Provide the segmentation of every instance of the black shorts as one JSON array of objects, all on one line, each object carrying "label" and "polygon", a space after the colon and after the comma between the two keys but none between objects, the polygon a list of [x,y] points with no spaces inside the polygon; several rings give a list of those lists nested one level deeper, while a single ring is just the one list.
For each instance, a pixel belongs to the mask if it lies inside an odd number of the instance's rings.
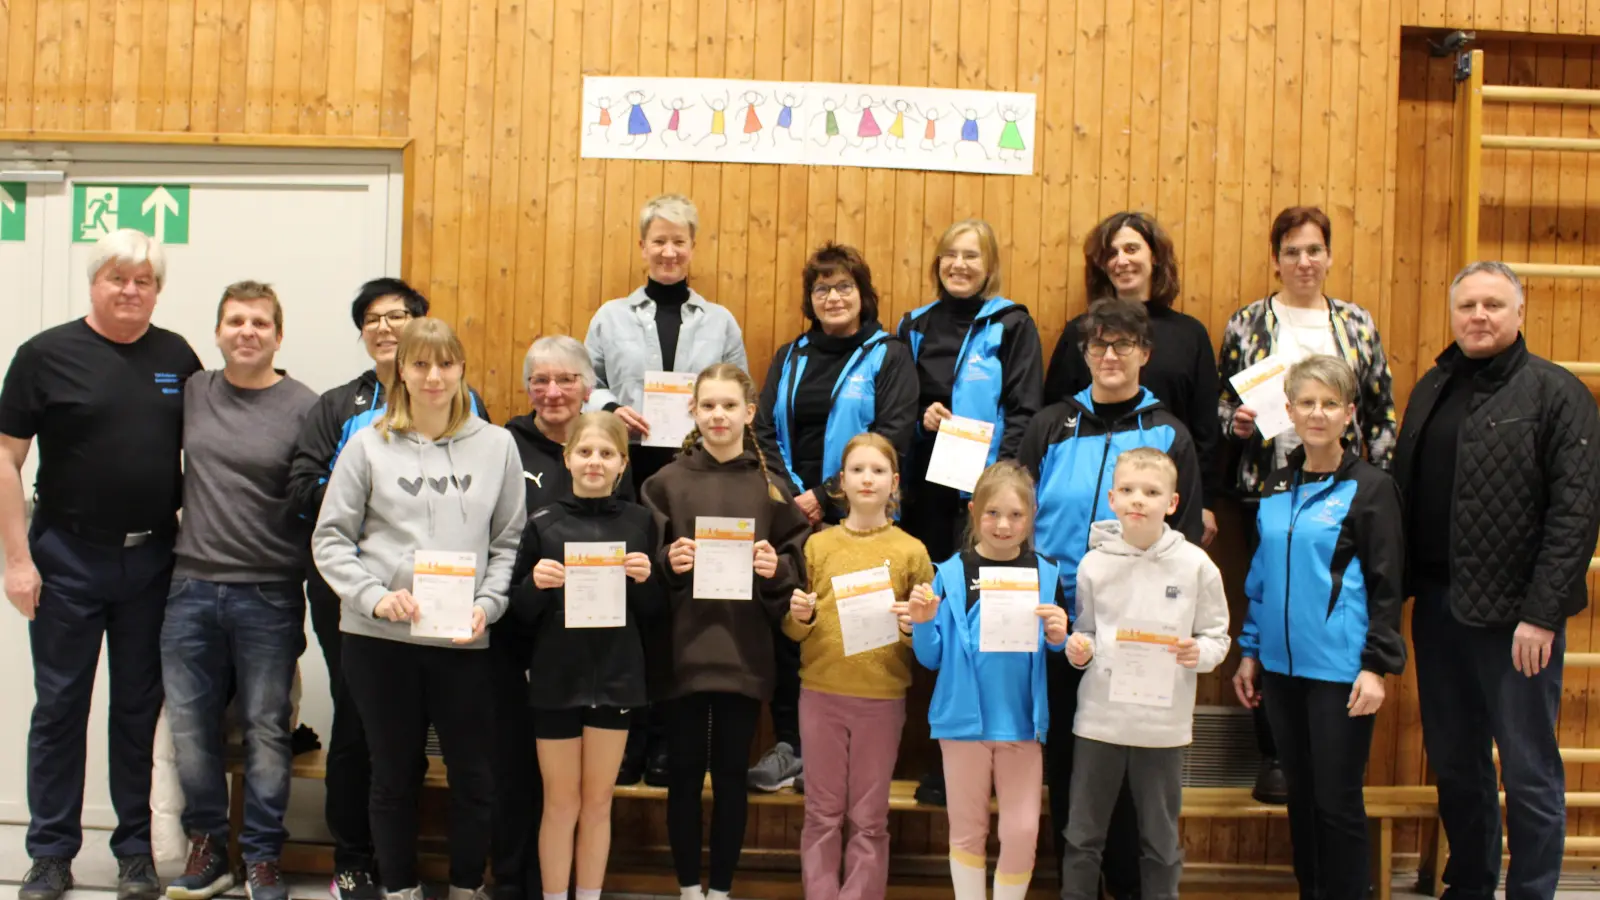
[{"label": "black shorts", "polygon": [[633,710],[609,706],[594,706],[557,709],[536,709],[534,717],[535,739],[546,740],[567,740],[580,738],[584,728],[627,731]]}]

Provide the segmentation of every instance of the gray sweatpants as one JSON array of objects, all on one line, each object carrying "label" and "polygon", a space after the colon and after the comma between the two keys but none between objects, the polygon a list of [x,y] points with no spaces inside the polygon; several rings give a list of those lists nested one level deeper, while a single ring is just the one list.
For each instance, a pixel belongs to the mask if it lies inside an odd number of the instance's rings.
[{"label": "gray sweatpants", "polygon": [[1183,862],[1179,831],[1179,812],[1181,808],[1183,748],[1143,748],[1122,746],[1076,737],[1066,830],[1066,851],[1062,861],[1061,900],[1098,900],[1102,856],[1108,827],[1125,775],[1133,798],[1141,840],[1140,879],[1142,900],[1177,900]]}]

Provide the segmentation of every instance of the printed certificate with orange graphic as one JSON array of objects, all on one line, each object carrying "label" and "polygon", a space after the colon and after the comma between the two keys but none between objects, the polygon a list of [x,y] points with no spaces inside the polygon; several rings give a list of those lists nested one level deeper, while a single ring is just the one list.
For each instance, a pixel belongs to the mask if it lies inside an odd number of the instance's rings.
[{"label": "printed certificate with orange graphic", "polygon": [[1177,656],[1169,650],[1180,640],[1178,625],[1168,622],[1129,620],[1121,623],[1116,632],[1109,697],[1112,702],[1167,708],[1172,707],[1178,679]]},{"label": "printed certificate with orange graphic", "polygon": [[898,620],[891,608],[896,599],[887,565],[831,578],[836,607],[839,615],[846,657],[896,643],[900,640]]},{"label": "printed certificate with orange graphic", "polygon": [[599,628],[622,627],[626,625],[626,578],[624,568],[625,542],[566,542],[564,546],[565,589],[565,628]]},{"label": "printed certificate with orange graphic", "polygon": [[1042,624],[1035,611],[1039,603],[1038,569],[979,566],[980,652],[1033,652],[1039,650]]},{"label": "printed certificate with orange graphic", "polygon": [[926,475],[927,480],[968,492],[972,491],[987,464],[989,448],[994,432],[994,424],[974,419],[952,416],[941,421]]},{"label": "printed certificate with orange graphic", "polygon": [[696,517],[695,534],[696,545],[693,572],[693,598],[707,600],[752,600],[753,595],[754,518]]},{"label": "printed certificate with orange graphic", "polygon": [[1278,354],[1272,354],[1232,376],[1229,380],[1241,398],[1243,405],[1250,407],[1257,415],[1255,426],[1264,439],[1269,440],[1292,427],[1293,423],[1288,414],[1285,390],[1285,375],[1292,361]]},{"label": "printed certificate with orange graphic", "polygon": [[414,555],[412,595],[419,609],[419,618],[411,623],[411,636],[417,637],[453,639],[472,637],[472,619],[476,582],[477,553],[470,552],[436,551],[417,550]]},{"label": "printed certificate with orange graphic", "polygon": [[679,448],[695,424],[690,410],[696,373],[647,371],[645,375],[643,407],[640,412],[649,424],[651,433],[640,442],[645,446]]}]

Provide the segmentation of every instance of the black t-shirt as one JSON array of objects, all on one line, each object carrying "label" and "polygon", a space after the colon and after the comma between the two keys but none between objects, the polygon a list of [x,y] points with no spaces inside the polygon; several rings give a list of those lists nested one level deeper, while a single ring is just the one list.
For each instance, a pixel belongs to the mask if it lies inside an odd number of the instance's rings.
[{"label": "black t-shirt", "polygon": [[922,340],[917,358],[920,395],[917,415],[919,420],[927,408],[934,402],[942,403],[947,409],[951,407],[955,373],[961,348],[985,300],[981,297],[962,299],[947,296],[925,314]]},{"label": "black t-shirt", "polygon": [[1423,462],[1415,467],[1409,508],[1410,522],[1408,551],[1413,571],[1436,583],[1449,583],[1450,528],[1460,430],[1471,407],[1474,377],[1493,359],[1461,358],[1447,380],[1422,429],[1414,458]]},{"label": "black t-shirt", "polygon": [[181,501],[180,451],[182,446],[183,384],[202,365],[182,336],[152,325],[140,339],[126,345],[105,339],[81,319],[43,331],[19,347],[0,390],[0,433],[20,439],[38,438],[39,469],[36,490],[42,516],[108,532],[135,532],[169,527]]},{"label": "black t-shirt", "polygon": [[[963,562],[965,576],[967,580],[967,611],[979,600],[980,567],[1004,567],[1026,569],[1038,569],[1038,558],[1030,547],[1024,546],[1021,553],[1015,559],[1008,561],[996,561],[983,556],[974,548],[962,550],[960,554]],[[1055,603],[1066,609],[1070,609],[1066,600],[1063,587],[1058,581]]]},{"label": "black t-shirt", "polygon": [[793,425],[791,441],[791,456],[795,472],[806,486],[816,487],[821,484],[824,460],[826,428],[833,403],[834,388],[848,360],[867,338],[878,331],[876,327],[864,326],[850,337],[833,337],[815,329],[808,334],[808,345],[805,349],[805,368],[797,384],[792,386]]}]

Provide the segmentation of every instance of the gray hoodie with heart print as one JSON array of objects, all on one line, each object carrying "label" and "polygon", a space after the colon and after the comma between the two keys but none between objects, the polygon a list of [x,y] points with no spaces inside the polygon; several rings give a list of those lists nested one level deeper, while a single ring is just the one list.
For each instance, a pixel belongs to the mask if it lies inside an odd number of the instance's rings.
[{"label": "gray hoodie with heart print", "polygon": [[[341,601],[340,630],[345,633],[418,644],[453,646],[448,640],[412,637],[410,623],[375,618],[374,608],[388,592],[411,588],[416,550],[471,552],[477,554],[475,605],[484,609],[487,623],[493,623],[505,612],[514,561],[526,518],[521,459],[510,432],[471,416],[454,435],[431,442],[413,433],[395,433],[387,438],[373,426],[358,430],[340,454],[328,484],[312,540],[313,562]],[[487,632],[464,649],[484,649],[490,643]]]}]

